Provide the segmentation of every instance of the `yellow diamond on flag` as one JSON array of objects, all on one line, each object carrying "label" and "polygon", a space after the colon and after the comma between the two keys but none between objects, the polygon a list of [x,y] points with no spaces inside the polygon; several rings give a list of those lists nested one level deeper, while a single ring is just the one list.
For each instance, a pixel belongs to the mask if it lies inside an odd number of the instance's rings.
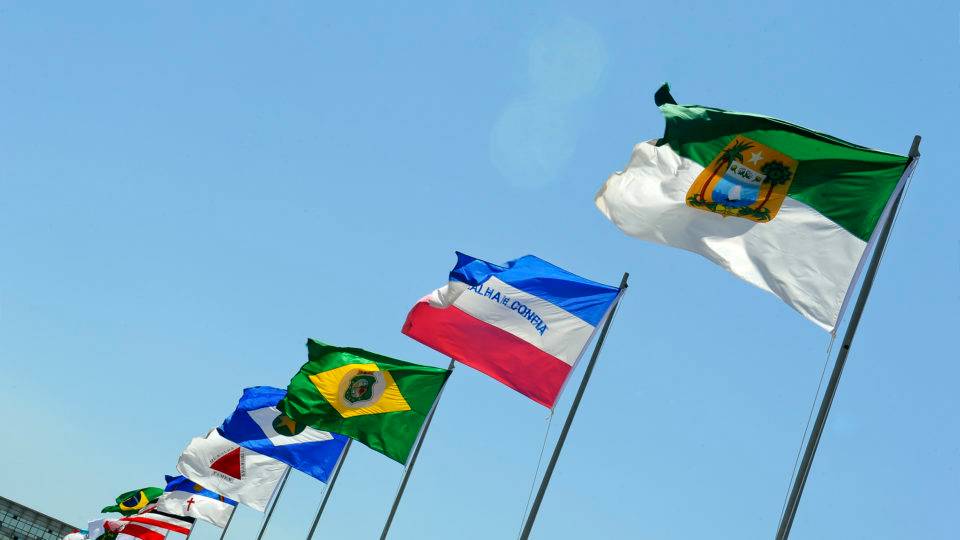
[{"label": "yellow diamond on flag", "polygon": [[389,372],[380,370],[376,364],[358,364],[345,365],[309,376],[309,379],[332,407],[344,418],[356,416],[412,410]]}]

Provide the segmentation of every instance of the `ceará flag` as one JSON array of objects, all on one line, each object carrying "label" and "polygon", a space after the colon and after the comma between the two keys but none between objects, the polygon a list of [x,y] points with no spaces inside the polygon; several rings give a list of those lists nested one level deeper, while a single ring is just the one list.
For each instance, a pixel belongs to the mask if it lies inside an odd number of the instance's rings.
[{"label": "cear\u00e1 flag", "polygon": [[403,328],[403,334],[490,376],[544,406],[552,407],[573,367],[582,354],[593,334],[619,296],[620,289],[580,277],[532,255],[527,255],[500,266],[457,252],[458,262],[450,273],[448,284],[421,299],[409,313]]}]

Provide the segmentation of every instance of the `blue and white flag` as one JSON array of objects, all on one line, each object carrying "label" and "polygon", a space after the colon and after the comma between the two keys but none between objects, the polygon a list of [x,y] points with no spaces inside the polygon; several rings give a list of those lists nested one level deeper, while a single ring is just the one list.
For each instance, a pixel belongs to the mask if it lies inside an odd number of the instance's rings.
[{"label": "blue and white flag", "polygon": [[222,528],[226,526],[227,521],[237,505],[237,502],[205,488],[183,476],[168,476],[166,478],[167,485],[156,506],[156,510],[174,515],[202,519]]},{"label": "blue and white flag", "polygon": [[223,436],[243,447],[287,464],[323,482],[327,481],[348,439],[342,435],[329,433],[296,423],[288,417],[280,413],[276,406],[286,394],[286,390],[272,387],[260,386],[245,389],[233,414],[218,428]]}]

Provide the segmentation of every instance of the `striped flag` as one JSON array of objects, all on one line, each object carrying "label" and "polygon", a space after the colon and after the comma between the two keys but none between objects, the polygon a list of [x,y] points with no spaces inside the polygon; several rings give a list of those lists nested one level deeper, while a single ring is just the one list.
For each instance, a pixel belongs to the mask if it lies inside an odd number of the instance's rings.
[{"label": "striped flag", "polygon": [[449,275],[449,284],[421,299],[409,313],[402,331],[410,337],[490,376],[544,406],[552,407],[573,367],[618,296],[619,289],[580,277],[529,254],[500,266],[458,252],[456,265]]},{"label": "striped flag", "polygon": [[155,505],[151,505],[136,515],[124,517],[118,520],[125,523],[122,533],[129,534],[128,529],[133,526],[144,527],[154,530],[159,529],[170,531],[186,535],[189,534],[195,519],[191,517],[179,516],[157,510]]},{"label": "striped flag", "polygon": [[167,530],[162,528],[136,523],[127,523],[122,526],[117,535],[116,540],[162,540],[166,538]]}]

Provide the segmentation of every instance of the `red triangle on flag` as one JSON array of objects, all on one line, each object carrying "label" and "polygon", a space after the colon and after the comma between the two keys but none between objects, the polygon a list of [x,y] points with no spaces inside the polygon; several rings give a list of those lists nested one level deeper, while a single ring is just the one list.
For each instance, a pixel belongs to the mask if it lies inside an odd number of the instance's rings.
[{"label": "red triangle on flag", "polygon": [[210,464],[211,469],[239,480],[241,479],[241,448],[237,447],[220,457]]}]

